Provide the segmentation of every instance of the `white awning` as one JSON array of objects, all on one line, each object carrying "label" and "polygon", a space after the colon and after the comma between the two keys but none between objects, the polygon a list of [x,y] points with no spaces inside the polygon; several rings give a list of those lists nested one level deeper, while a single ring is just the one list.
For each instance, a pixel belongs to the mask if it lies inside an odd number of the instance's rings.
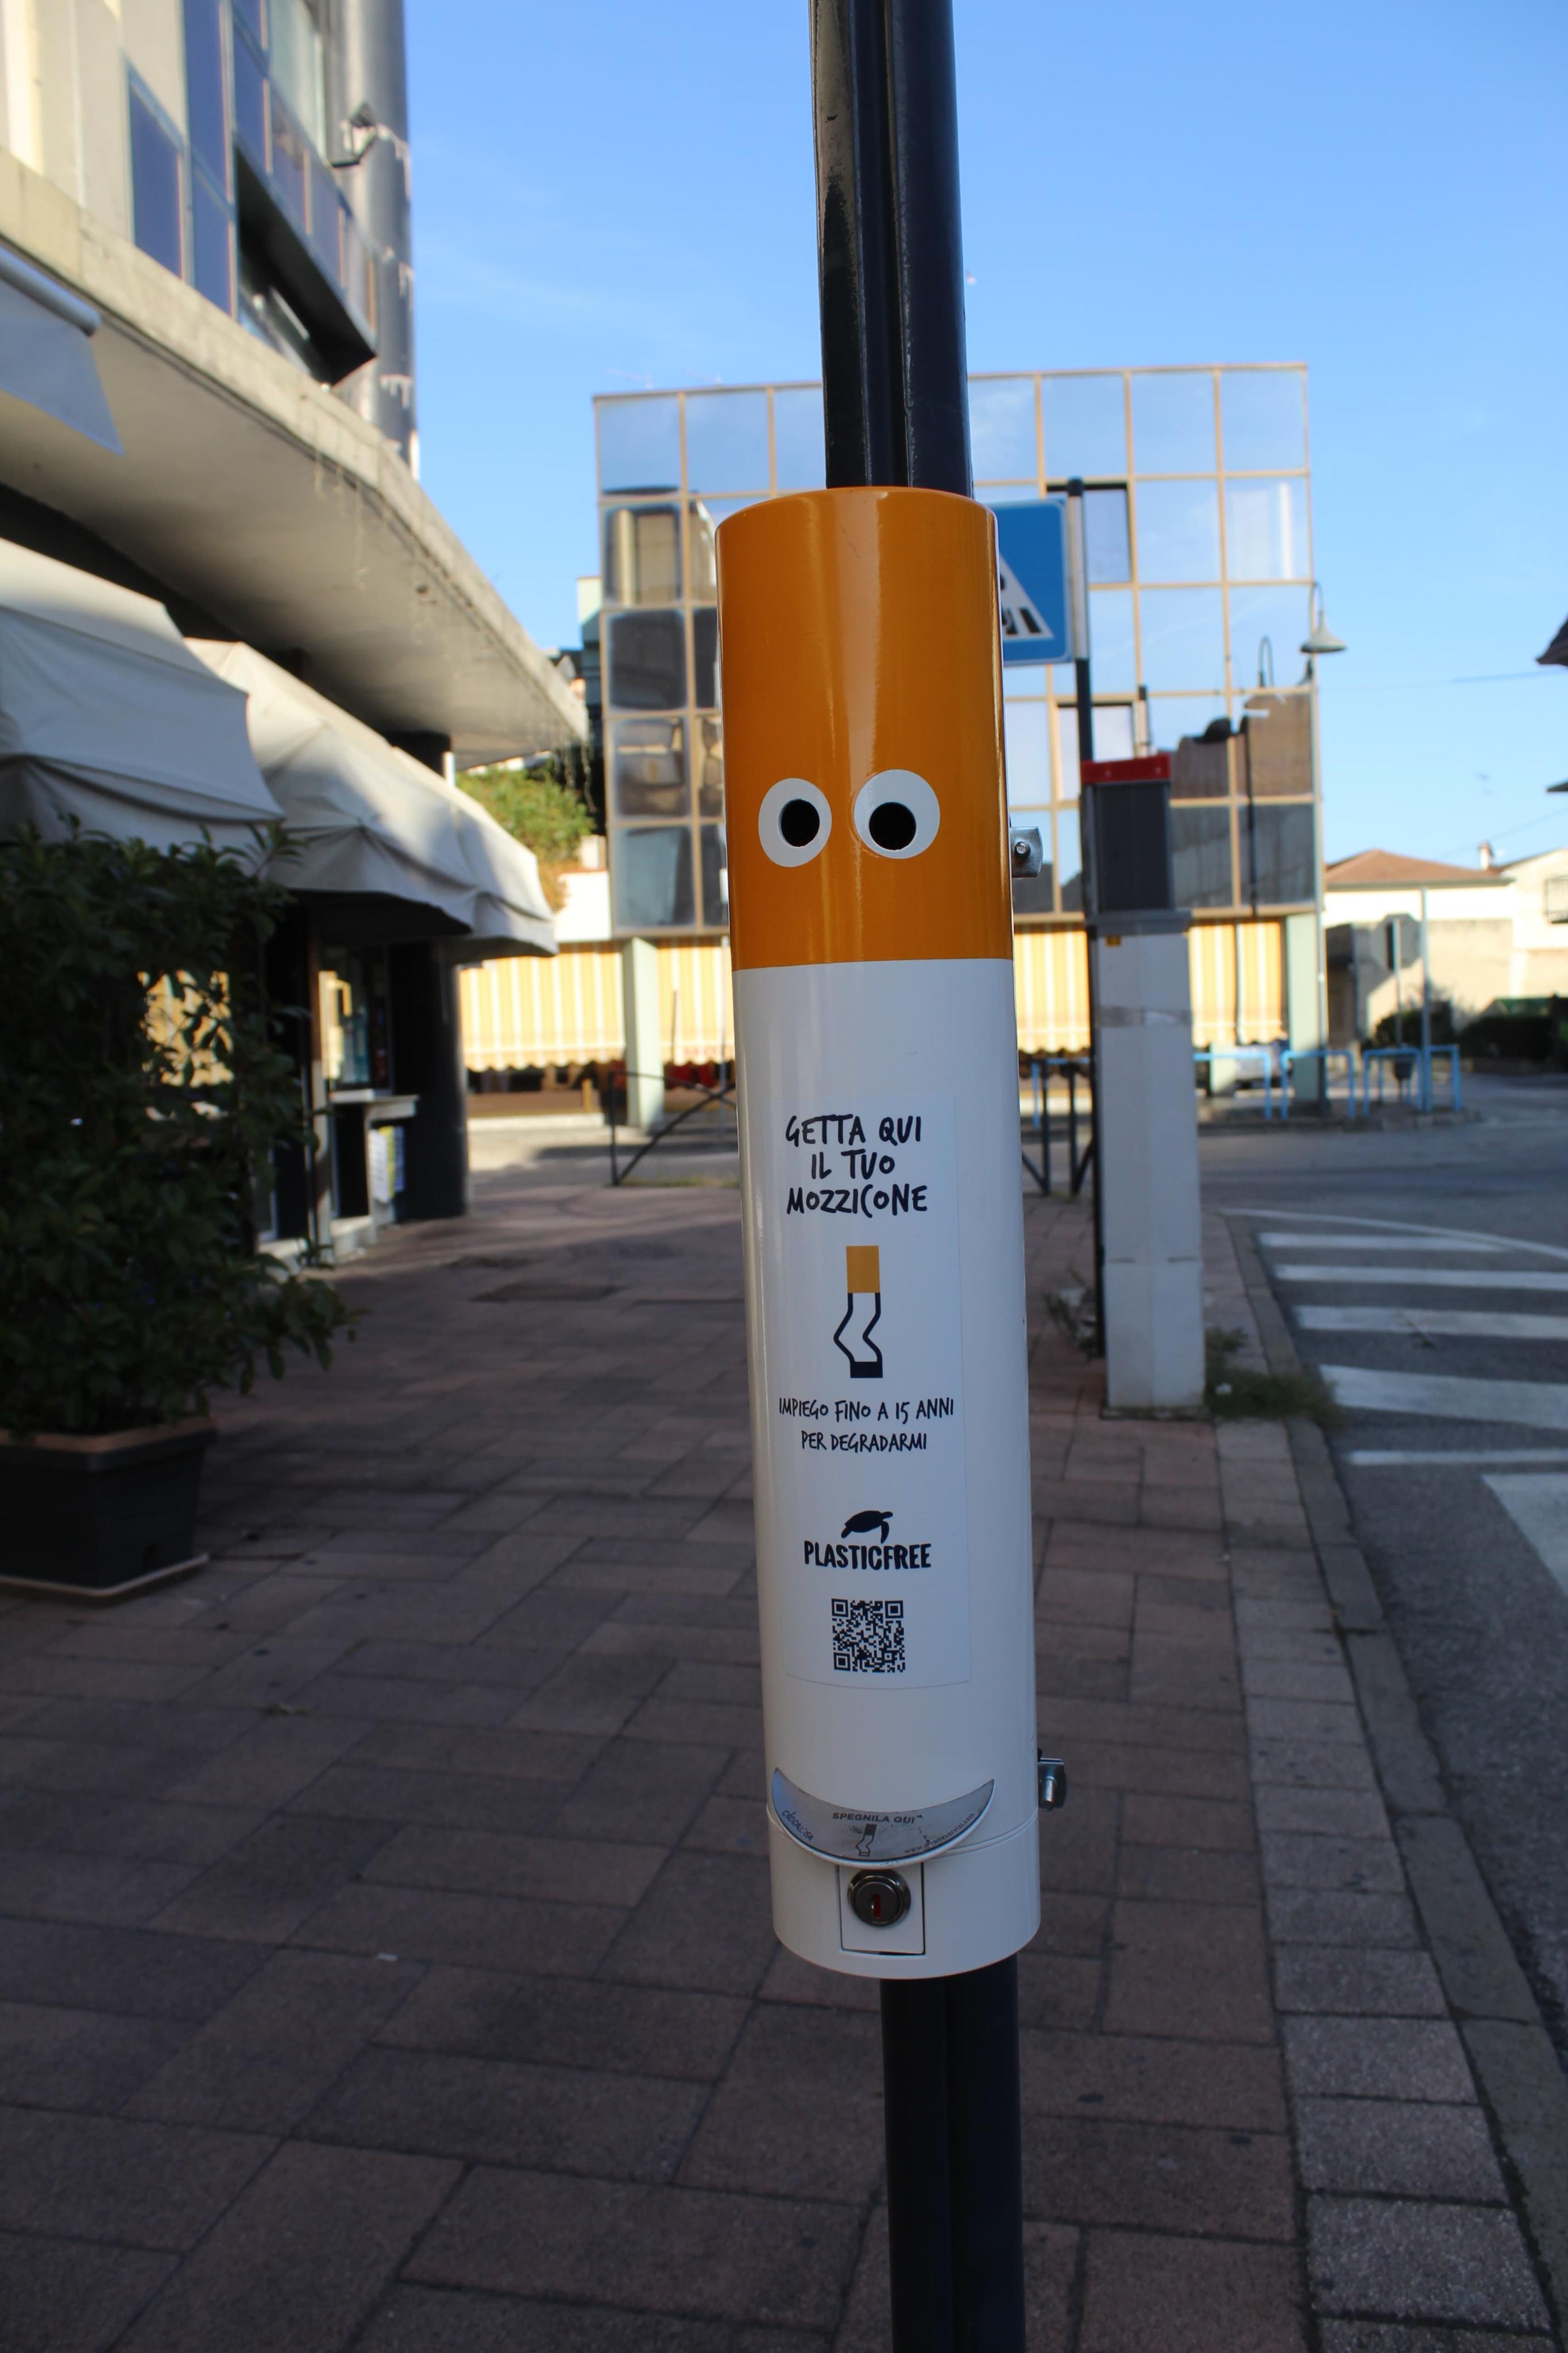
[{"label": "white awning", "polygon": [[247,693],[251,747],[279,807],[294,850],[272,870],[290,889],[311,894],[374,895],[399,900],[447,919],[442,928],[464,934],[453,945],[461,959],[555,953],[554,926],[533,854],[500,827],[479,804],[282,669],[246,645],[193,640],[193,649],[220,678]]},{"label": "white awning", "polygon": [[31,551],[0,541],[0,834],[30,823],[51,839],[64,836],[74,818],[84,829],[165,848],[199,839],[205,828],[217,846],[254,849],[254,828],[275,821],[280,813],[257,765],[247,734],[244,695],[220,681],[191,652],[161,604]]},{"label": "white awning", "polygon": [[105,395],[89,340],[101,323],[94,308],[8,248],[0,246],[0,388],[119,456],[122,448]]}]

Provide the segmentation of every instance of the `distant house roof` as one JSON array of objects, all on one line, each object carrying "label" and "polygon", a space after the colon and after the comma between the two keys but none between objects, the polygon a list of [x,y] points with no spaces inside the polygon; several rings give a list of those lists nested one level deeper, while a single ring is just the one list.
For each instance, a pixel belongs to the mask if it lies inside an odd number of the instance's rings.
[{"label": "distant house roof", "polygon": [[1324,875],[1326,890],[1391,888],[1414,886],[1444,887],[1502,884],[1508,878],[1493,871],[1461,867],[1373,849],[1326,865]]}]

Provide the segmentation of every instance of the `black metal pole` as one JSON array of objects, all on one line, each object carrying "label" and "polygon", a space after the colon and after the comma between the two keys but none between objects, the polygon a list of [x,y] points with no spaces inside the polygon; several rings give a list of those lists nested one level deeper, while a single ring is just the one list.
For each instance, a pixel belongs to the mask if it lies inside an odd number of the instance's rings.
[{"label": "black metal pole", "polygon": [[[887,483],[971,495],[952,0],[813,0],[812,23],[826,477],[830,488]],[[1025,2353],[1016,1962],[1012,1958],[962,1977],[883,1982],[881,1993],[894,2353]]]}]

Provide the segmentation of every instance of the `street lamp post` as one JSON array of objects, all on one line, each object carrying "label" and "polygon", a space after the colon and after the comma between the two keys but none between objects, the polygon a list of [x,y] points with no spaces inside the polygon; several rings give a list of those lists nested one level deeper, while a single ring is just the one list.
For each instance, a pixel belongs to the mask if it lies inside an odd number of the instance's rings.
[{"label": "street lamp post", "polygon": [[[1317,1019],[1320,1047],[1329,1047],[1328,1005],[1323,914],[1325,889],[1321,833],[1321,777],[1316,663],[1319,659],[1347,650],[1346,644],[1327,628],[1321,586],[1315,579],[1311,585],[1309,629],[1300,648],[1307,662],[1302,683],[1309,688],[1313,808]],[[1318,1065],[1319,1080],[1315,1092],[1320,1110],[1326,1111],[1328,1099],[1328,1064],[1326,1053]]]}]

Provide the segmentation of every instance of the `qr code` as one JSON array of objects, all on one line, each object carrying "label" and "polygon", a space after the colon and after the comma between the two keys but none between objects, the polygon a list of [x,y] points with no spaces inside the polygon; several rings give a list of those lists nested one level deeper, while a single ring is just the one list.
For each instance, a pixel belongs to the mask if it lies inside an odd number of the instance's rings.
[{"label": "qr code", "polygon": [[904,1605],[900,1599],[835,1599],[831,1601],[835,1671],[847,1672],[902,1673],[906,1669]]}]

